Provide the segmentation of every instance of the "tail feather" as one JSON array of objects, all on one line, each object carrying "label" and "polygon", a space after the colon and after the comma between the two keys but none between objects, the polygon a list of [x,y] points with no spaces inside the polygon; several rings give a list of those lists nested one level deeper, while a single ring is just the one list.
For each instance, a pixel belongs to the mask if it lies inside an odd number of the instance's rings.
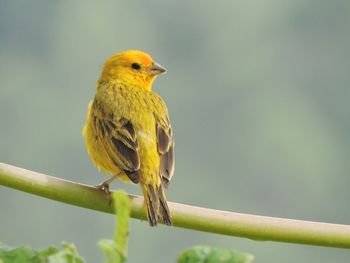
[{"label": "tail feather", "polygon": [[148,217],[150,225],[153,226],[157,225],[158,221],[158,215],[157,211],[159,206],[159,200],[153,187],[151,184],[150,184],[146,186],[148,187],[147,192],[148,197],[146,198],[148,199],[146,202],[148,214]]},{"label": "tail feather", "polygon": [[148,219],[150,226],[156,226],[157,224],[162,222],[168,225],[172,225],[172,221],[170,212],[165,198],[165,194],[162,185],[158,185],[160,186],[154,188],[151,184],[142,187],[144,193],[146,208],[147,206],[147,211]]},{"label": "tail feather", "polygon": [[172,225],[172,221],[170,212],[168,207],[167,200],[166,202],[164,192],[162,186],[159,186],[160,189],[159,189],[162,193],[162,195],[160,195],[160,214],[162,218],[162,222],[163,222],[168,225]]}]

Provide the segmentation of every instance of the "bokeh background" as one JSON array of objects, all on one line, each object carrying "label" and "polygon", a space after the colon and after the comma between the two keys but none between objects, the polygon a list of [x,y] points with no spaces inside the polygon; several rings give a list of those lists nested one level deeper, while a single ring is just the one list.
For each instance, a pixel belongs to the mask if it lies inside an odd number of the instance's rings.
[{"label": "bokeh background", "polygon": [[[345,0],[325,1],[311,0],[265,1],[54,1],[8,1],[0,0],[0,161],[58,177],[94,185],[105,179],[92,165],[86,152],[81,134],[88,102],[93,98],[96,82],[105,59],[116,52],[127,49],[144,49],[169,70],[168,74],[157,79],[153,88],[167,101],[176,140],[176,171],[168,193],[168,200],[194,205],[247,213],[346,224],[350,224],[350,175],[350,123],[349,119],[350,77],[350,2]],[[102,254],[96,245],[98,239],[113,237],[114,216],[70,206],[9,189],[0,186],[0,241],[12,246],[27,244],[39,248],[58,244],[63,240],[75,243],[82,256],[90,262],[102,262]],[[349,262],[350,252],[346,250],[270,242],[261,242],[161,226],[152,230],[145,221],[132,220],[130,239],[129,262],[174,262],[180,251],[197,244],[203,244],[246,251],[254,254],[257,262]],[[140,190],[136,187],[115,182],[113,188],[122,188],[139,195]]]}]

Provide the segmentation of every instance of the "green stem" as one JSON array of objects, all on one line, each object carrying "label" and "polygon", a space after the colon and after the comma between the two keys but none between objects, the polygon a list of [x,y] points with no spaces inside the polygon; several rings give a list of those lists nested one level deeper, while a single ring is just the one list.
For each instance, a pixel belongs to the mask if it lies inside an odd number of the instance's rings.
[{"label": "green stem", "polygon": [[113,195],[114,207],[117,212],[116,221],[116,229],[115,233],[114,240],[120,249],[124,260],[127,258],[128,243],[129,233],[129,228],[130,206],[130,200],[126,194],[122,191],[116,191]]},{"label": "green stem", "polygon": [[[350,226],[297,220],[286,219],[252,215],[209,209],[169,202],[169,206],[173,217],[174,226],[214,233],[243,237],[261,241],[275,241],[306,244],[322,246],[345,248],[350,248]],[[0,185],[5,186],[37,195],[62,202],[82,207],[114,214],[114,205],[109,206],[103,193],[91,186],[75,183],[20,168],[2,163],[0,163]],[[131,217],[139,219],[146,220],[146,214],[143,205],[143,198],[138,196],[129,195],[131,201],[130,204]]]}]

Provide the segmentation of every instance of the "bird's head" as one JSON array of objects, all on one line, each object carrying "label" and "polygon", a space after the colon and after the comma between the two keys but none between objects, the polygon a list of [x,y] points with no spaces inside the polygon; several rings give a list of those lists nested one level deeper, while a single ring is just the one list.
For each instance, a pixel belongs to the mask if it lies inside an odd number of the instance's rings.
[{"label": "bird's head", "polygon": [[129,50],[117,54],[108,59],[105,64],[102,72],[100,80],[116,80],[126,84],[132,86],[143,88],[150,91],[153,82],[157,76],[167,71],[164,68],[154,61],[151,56],[144,52],[136,50]]}]

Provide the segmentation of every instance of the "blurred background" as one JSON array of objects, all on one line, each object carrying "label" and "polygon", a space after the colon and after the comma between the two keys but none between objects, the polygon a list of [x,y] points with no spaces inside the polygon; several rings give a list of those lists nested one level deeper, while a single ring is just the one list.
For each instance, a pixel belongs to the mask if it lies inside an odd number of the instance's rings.
[{"label": "blurred background", "polygon": [[[127,49],[139,49],[149,52],[155,60],[168,69],[168,74],[157,79],[153,88],[167,101],[176,140],[176,167],[175,174],[167,194],[170,201],[245,213],[346,224],[350,224],[350,175],[350,123],[349,119],[350,75],[350,2],[345,0],[325,1],[206,1],[38,1],[10,1],[0,0],[0,161],[28,169],[87,184],[96,184],[105,179],[92,165],[86,152],[81,132],[85,120],[87,105],[94,95],[96,82],[105,59],[115,53]],[[75,243],[80,253],[89,262],[102,262],[102,254],[97,245],[97,239],[113,237],[114,216],[71,206],[5,188],[0,186],[0,240],[10,246],[26,244],[39,248],[58,244],[63,240]],[[147,222],[132,220],[128,262],[173,262],[181,251],[194,245],[203,244],[246,251],[256,255],[256,262],[349,262],[350,252],[346,250],[270,242],[261,242],[161,226],[151,230]],[[112,187],[124,189],[131,193],[140,194],[139,187],[114,182]]]}]

